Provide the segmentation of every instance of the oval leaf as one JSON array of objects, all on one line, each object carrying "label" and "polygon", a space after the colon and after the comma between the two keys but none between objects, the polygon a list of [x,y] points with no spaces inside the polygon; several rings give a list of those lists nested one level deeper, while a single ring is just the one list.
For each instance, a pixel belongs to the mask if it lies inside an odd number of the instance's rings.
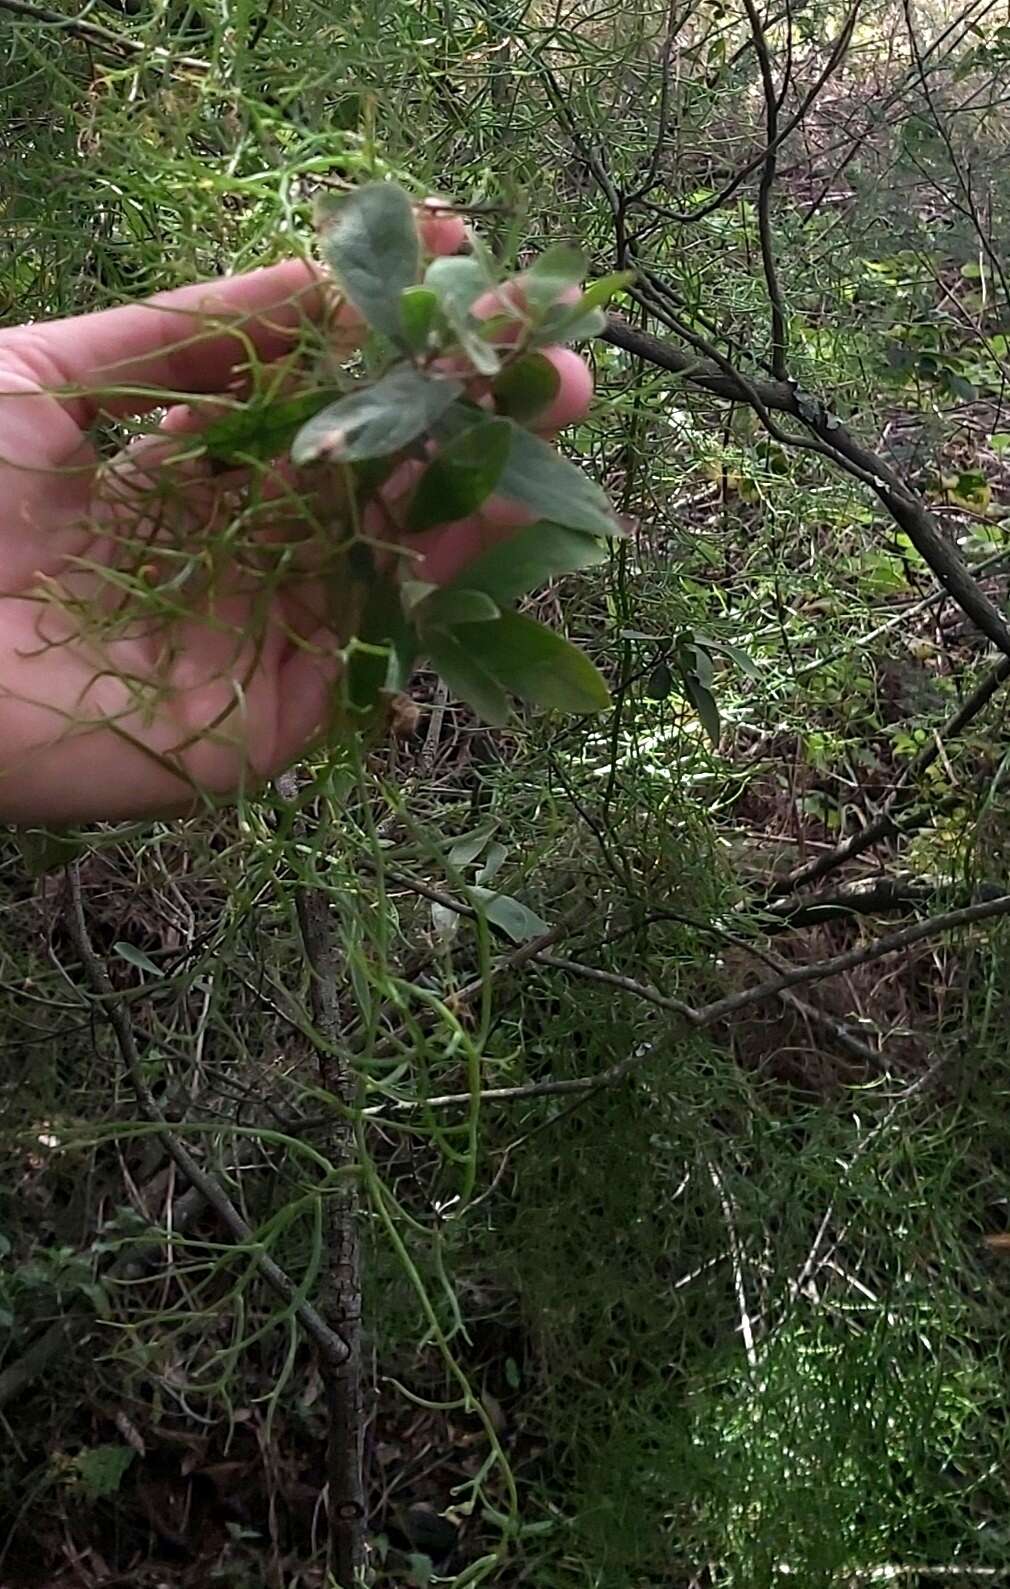
[{"label": "oval leaf", "polygon": [[478,509],[494,489],[502,473],[511,448],[511,427],[505,419],[488,419],[464,430],[443,448],[426,469],[417,486],[407,518],[407,529],[413,532],[421,532],[436,525],[455,522]]},{"label": "oval leaf", "polygon": [[512,445],[497,488],[501,494],[524,504],[539,516],[573,530],[611,537],[620,533],[612,509],[604,492],[582,470],[565,458],[553,447],[512,423]]},{"label": "oval leaf", "polygon": [[494,349],[481,333],[479,322],[473,316],[472,309],[478,298],[493,287],[481,265],[473,258],[450,256],[434,260],[425,274],[425,286],[435,292],[441,310],[456,336],[459,347],[479,374],[493,375],[500,369],[500,361]]},{"label": "oval leaf", "polygon": [[30,877],[38,878],[49,872],[65,867],[85,852],[87,846],[84,840],[45,829],[22,829],[15,833],[14,840]]},{"label": "oval leaf", "polygon": [[498,543],[469,563],[459,580],[469,590],[482,591],[501,606],[546,584],[553,578],[606,561],[609,552],[602,542],[587,535],[549,522],[541,521],[520,529],[507,540]]},{"label": "oval leaf", "polygon": [[433,336],[439,320],[439,307],[437,295],[429,287],[415,286],[405,290],[400,296],[400,316],[402,336],[409,350],[416,355],[422,355],[430,351]]},{"label": "oval leaf", "polygon": [[291,449],[292,460],[301,466],[322,458],[347,462],[387,455],[402,449],[439,419],[463,390],[460,381],[428,377],[409,365],[399,365],[374,384],[361,386],[318,413],[299,430]]},{"label": "oval leaf", "polygon": [[556,310],[551,310],[537,331],[533,339],[534,343],[541,346],[561,342],[574,342],[589,341],[600,335],[606,329],[607,321],[604,311],[594,307],[583,313],[561,313],[565,306],[557,306]]},{"label": "oval leaf", "polygon": [[615,293],[625,288],[635,279],[635,271],[622,271],[600,278],[591,284],[575,304],[556,304],[546,315],[538,328],[537,341],[547,340],[574,341],[588,339],[599,334],[605,327],[605,317],[601,312]]},{"label": "oval leaf", "polygon": [[586,274],[587,264],[585,256],[578,248],[561,243],[548,249],[538,257],[525,275],[523,286],[525,298],[532,309],[545,308],[555,304],[564,292],[579,284]]},{"label": "oval leaf", "polygon": [[451,866],[461,868],[467,865],[477,858],[488,844],[494,831],[494,824],[491,822],[463,835],[454,842],[448,852],[448,860]]},{"label": "oval leaf", "polygon": [[157,977],[162,977],[163,973],[145,952],[124,941],[118,941],[113,944],[113,953],[134,967]]},{"label": "oval leaf", "polygon": [[471,886],[468,891],[488,920],[503,931],[515,942],[521,942],[541,936],[549,930],[548,923],[529,908],[514,898],[480,886]]},{"label": "oval leaf", "polygon": [[[489,725],[501,727],[508,722],[510,714],[509,704],[503,689],[486,667],[450,631],[433,629],[425,636],[425,647],[431,662],[454,694],[469,705]],[[470,627],[484,629],[494,627],[490,624],[478,624]]]},{"label": "oval leaf", "polygon": [[703,728],[714,748],[718,748],[721,735],[721,724],[718,706],[712,693],[695,676],[685,675],[683,679],[684,693],[697,714]]},{"label": "oval leaf", "polygon": [[481,265],[474,258],[462,256],[446,256],[435,259],[428,267],[424,279],[425,287],[434,293],[439,304],[448,317],[464,316],[470,312],[477,299],[491,286]]},{"label": "oval leaf", "polygon": [[493,383],[492,391],[497,411],[521,424],[528,423],[545,410],[555,398],[560,387],[560,375],[555,365],[541,353],[530,353],[503,369]]},{"label": "oval leaf", "polygon": [[345,293],[371,327],[396,340],[402,336],[400,294],[417,281],[420,264],[420,247],[411,200],[403,189],[392,183],[373,183],[352,192],[323,214],[321,241],[322,253]]},{"label": "oval leaf", "polygon": [[603,677],[590,659],[562,636],[531,619],[515,612],[504,612],[496,622],[455,626],[451,637],[462,646],[482,672],[530,704],[576,713],[591,713],[607,709],[611,699]]},{"label": "oval leaf", "polygon": [[666,700],[671,692],[673,680],[669,664],[665,661],[660,661],[653,669],[650,675],[644,692],[648,698],[658,701]]},{"label": "oval leaf", "polygon": [[500,615],[500,609],[494,600],[483,591],[454,585],[435,589],[422,603],[411,611],[421,626],[447,628],[463,623],[485,622],[497,619]]}]

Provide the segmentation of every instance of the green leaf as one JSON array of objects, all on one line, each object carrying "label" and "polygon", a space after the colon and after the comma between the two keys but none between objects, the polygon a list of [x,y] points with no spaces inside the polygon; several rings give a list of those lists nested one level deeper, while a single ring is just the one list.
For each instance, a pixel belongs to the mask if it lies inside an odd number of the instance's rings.
[{"label": "green leaf", "polygon": [[428,377],[409,365],[399,365],[374,384],[362,385],[314,416],[299,431],[290,450],[293,461],[302,466],[324,457],[331,461],[353,461],[388,455],[403,448],[432,426],[461,394],[463,384],[453,379]]},{"label": "green leaf", "polygon": [[460,348],[478,373],[494,376],[500,368],[500,358],[481,333],[480,324],[472,314],[474,302],[493,286],[479,263],[473,258],[450,256],[434,260],[425,273],[425,285],[436,293],[442,312],[454,332]]},{"label": "green leaf", "polygon": [[704,643],[698,643],[697,637],[688,640],[684,648],[685,661],[684,670],[687,675],[696,677],[699,683],[706,688],[710,687],[714,678],[714,670],[711,656]]},{"label": "green leaf", "polygon": [[400,294],[417,282],[420,265],[420,247],[412,203],[404,190],[393,183],[373,183],[352,192],[325,216],[321,236],[322,253],[345,293],[370,326],[395,340],[402,336]]},{"label": "green leaf", "polygon": [[565,458],[553,447],[508,421],[512,426],[512,445],[497,487],[500,494],[524,504],[540,517],[574,530],[611,537],[620,533],[611,507],[604,492],[582,470]]},{"label": "green leaf", "polygon": [[455,626],[451,637],[460,644],[485,674],[529,703],[568,712],[589,713],[607,709],[611,700],[603,677],[590,659],[558,633],[521,614],[505,611],[496,622]]},{"label": "green leaf", "polygon": [[448,852],[448,861],[452,867],[461,868],[472,862],[486,847],[495,829],[494,823],[486,824],[471,832],[457,838]]},{"label": "green leaf", "polygon": [[31,878],[38,878],[52,871],[61,869],[85,852],[87,845],[83,840],[53,831],[33,828],[20,830],[14,834],[14,841]]},{"label": "green leaf", "polygon": [[400,589],[402,604],[405,610],[412,614],[417,607],[441,587],[433,583],[409,578],[401,578]]},{"label": "green leaf", "polygon": [[486,857],[476,876],[476,884],[485,885],[491,882],[507,858],[508,854],[507,848],[498,841],[494,841],[489,845]]},{"label": "green leaf", "polygon": [[110,1297],[106,1289],[99,1281],[83,1280],[78,1283],[77,1290],[89,1300],[99,1318],[109,1318],[112,1313],[112,1306]]},{"label": "green leaf", "polygon": [[341,394],[336,388],[325,388],[278,400],[258,397],[215,422],[203,432],[201,438],[209,456],[222,464],[238,464],[251,460],[270,460],[288,449],[300,428],[318,412],[339,398]]},{"label": "green leaf", "polygon": [[[454,694],[467,703],[489,725],[502,727],[509,721],[510,711],[507,695],[491,673],[451,631],[431,629],[425,636],[425,648],[431,662]],[[470,627],[486,629],[492,626],[482,624]]]},{"label": "green leaf", "polygon": [[562,342],[588,340],[600,334],[606,327],[606,318],[602,311],[614,294],[629,285],[636,278],[633,270],[609,274],[593,282],[575,304],[557,304],[549,311],[537,329],[535,341],[539,344],[554,341]]},{"label": "green leaf", "polygon": [[947,391],[953,396],[963,401],[974,401],[978,396],[978,389],[974,384],[959,373],[953,372],[948,374],[946,382]]},{"label": "green leaf", "polygon": [[573,312],[584,313],[592,309],[605,307],[616,293],[623,290],[635,280],[637,273],[633,270],[627,270],[612,273],[597,279],[588,286],[578,302],[572,306]]},{"label": "green leaf", "polygon": [[388,647],[388,661],[386,678],[380,687],[396,693],[405,689],[409,681],[418,650],[418,637],[415,629],[404,613],[399,591],[391,579],[373,573],[369,580],[368,592],[359,623],[358,639],[374,646]]},{"label": "green leaf", "polygon": [[560,388],[560,376],[555,365],[541,353],[533,352],[526,355],[504,368],[493,383],[492,392],[498,413],[525,425],[549,407]]},{"label": "green leaf", "polygon": [[343,693],[347,706],[356,713],[366,715],[373,711],[378,703],[381,693],[387,686],[391,660],[391,647],[384,645],[377,645],[353,639],[347,648],[345,669],[342,678]]},{"label": "green leaf", "polygon": [[684,692],[697,714],[703,728],[713,746],[717,748],[721,737],[721,726],[718,706],[712,693],[693,675],[684,675],[683,680]]},{"label": "green leaf", "polygon": [[584,314],[559,315],[556,319],[546,319],[533,338],[534,344],[540,346],[562,342],[577,342],[588,341],[600,335],[606,328],[606,315],[601,309],[592,309]]},{"label": "green leaf", "polygon": [[432,926],[437,938],[444,943],[452,937],[458,930],[461,918],[459,913],[437,902],[432,902],[431,907]]},{"label": "green leaf", "polygon": [[452,585],[438,588],[413,610],[422,631],[427,627],[449,629],[461,623],[478,623],[496,620],[500,615],[500,608],[490,596],[480,590]]},{"label": "green leaf", "polygon": [[605,544],[584,534],[544,520],[520,529],[473,560],[459,577],[467,589],[482,591],[500,605],[505,605],[521,596],[546,584],[553,578],[603,562],[609,555]]},{"label": "green leaf", "polygon": [[476,300],[492,286],[480,264],[472,258],[463,256],[445,256],[433,260],[425,272],[424,286],[435,294],[438,303],[448,317],[463,317],[470,313]]},{"label": "green leaf", "polygon": [[562,293],[579,284],[586,275],[587,259],[581,250],[566,244],[559,244],[544,251],[525,274],[523,285],[524,296],[531,309],[545,309],[556,304]]},{"label": "green leaf", "polygon": [[477,510],[494,490],[509,457],[511,445],[511,426],[505,419],[488,419],[471,426],[445,445],[424,471],[415,491],[407,519],[408,531],[421,532],[439,524],[452,523]]},{"label": "green leaf", "polygon": [[512,897],[475,885],[469,888],[468,892],[490,922],[497,926],[515,942],[521,942],[540,936],[549,930],[549,925],[531,909]]},{"label": "green leaf", "polygon": [[126,942],[118,941],[113,944],[113,953],[134,967],[161,979],[163,973],[147,954]]},{"label": "green leaf", "polygon": [[428,353],[431,349],[433,334],[437,328],[439,320],[439,305],[437,296],[429,287],[413,286],[402,292],[400,300],[400,315],[403,340],[412,354],[421,355]]},{"label": "green leaf", "polygon": [[661,660],[652,670],[646,686],[645,693],[648,698],[659,701],[666,699],[671,694],[672,684],[672,675],[671,670],[667,662]]},{"label": "green leaf", "polygon": [[751,679],[757,679],[761,674],[755,661],[748,652],[732,643],[724,640],[712,640],[707,643],[732,660],[745,676]]},{"label": "green leaf", "polygon": [[80,1452],[74,1459],[81,1486],[91,1499],[97,1499],[118,1493],[124,1476],[134,1460],[135,1452],[131,1447],[124,1445],[104,1444]]},{"label": "green leaf", "polygon": [[418,1589],[427,1589],[434,1577],[434,1567],[431,1559],[428,1555],[421,1553],[412,1553],[407,1558],[410,1582]]}]

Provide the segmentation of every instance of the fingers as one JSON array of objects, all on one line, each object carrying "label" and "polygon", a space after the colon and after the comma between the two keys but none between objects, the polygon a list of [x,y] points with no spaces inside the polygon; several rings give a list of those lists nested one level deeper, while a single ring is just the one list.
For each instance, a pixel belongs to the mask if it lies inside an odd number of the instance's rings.
[{"label": "fingers", "polygon": [[585,360],[569,348],[556,347],[542,350],[543,354],[553,365],[559,377],[559,387],[549,405],[535,417],[532,428],[544,432],[553,432],[579,422],[586,416],[593,396],[593,376]]},{"label": "fingers", "polygon": [[466,237],[466,229],[461,217],[455,214],[438,198],[432,197],[425,201],[418,219],[418,228],[424,248],[433,255],[448,255],[456,253],[462,246]]},{"label": "fingers", "polygon": [[324,312],[325,293],[317,270],[298,259],[242,275],[189,286],[143,302],[83,316],[16,329],[0,336],[0,350],[15,353],[21,367],[32,371],[43,387],[107,388],[109,396],[84,392],[67,398],[65,406],[79,425],[90,424],[99,412],[112,415],[143,412],[164,402],[165,394],[223,392],[251,354],[266,362],[288,351],[307,320],[318,320]]},{"label": "fingers", "polygon": [[[558,391],[547,407],[530,421],[531,428],[544,433],[550,433],[582,420],[591,402],[593,387],[592,375],[585,361],[567,347],[551,347],[539,350],[554,367],[559,377]],[[474,304],[474,312],[478,318],[490,318],[502,310],[502,299],[522,309],[525,301],[522,275],[502,285],[498,291],[485,294]],[[507,346],[519,340],[521,325],[517,320],[514,325],[503,328],[500,341]],[[581,295],[578,286],[562,290],[558,298],[558,303],[575,303]]]},{"label": "fingers", "polygon": [[[163,403],[165,394],[223,393],[251,355],[266,363],[289,351],[306,321],[318,321],[325,311],[326,293],[320,271],[300,259],[244,274],[189,286],[140,303],[11,331],[0,339],[0,346],[15,352],[22,367],[33,371],[42,387],[95,388],[67,398],[65,406],[82,429],[100,413],[112,416],[142,413]],[[426,251],[436,254],[456,252],[466,237],[462,220],[429,199],[417,225]],[[361,325],[350,306],[341,305],[328,328],[328,348],[339,356],[353,351]]]}]

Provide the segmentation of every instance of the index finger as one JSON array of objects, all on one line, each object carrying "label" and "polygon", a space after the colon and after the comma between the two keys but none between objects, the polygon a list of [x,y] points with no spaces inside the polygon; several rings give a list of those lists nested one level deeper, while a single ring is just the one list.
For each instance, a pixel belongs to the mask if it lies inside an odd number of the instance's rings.
[{"label": "index finger", "polygon": [[80,426],[89,423],[100,413],[112,416],[142,412],[165,402],[166,396],[224,392],[240,367],[249,361],[250,351],[266,362],[292,349],[302,325],[323,315],[325,295],[319,274],[302,260],[294,260],[241,275],[187,286],[138,303],[78,317],[18,328],[0,338],[4,351],[14,352],[47,388],[70,387],[65,406]]}]

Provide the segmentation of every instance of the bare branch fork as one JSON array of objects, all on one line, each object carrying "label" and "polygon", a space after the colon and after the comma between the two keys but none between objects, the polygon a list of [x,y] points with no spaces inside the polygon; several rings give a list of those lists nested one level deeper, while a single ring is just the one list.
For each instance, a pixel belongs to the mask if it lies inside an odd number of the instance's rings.
[{"label": "bare branch fork", "polygon": [[[553,955],[530,944],[527,960],[564,973],[615,988],[665,1010],[682,1020],[689,1029],[704,1030],[770,998],[783,996],[804,1015],[818,1018],[823,1014],[788,996],[795,987],[837,976],[934,937],[1010,914],[1009,893],[920,921],[867,944],[811,964],[783,969],[771,978],[701,1006],[693,1006],[644,983],[581,962]],[[577,1095],[617,1084],[664,1050],[664,1043],[647,1043],[626,1058],[595,1075],[482,1090],[483,1100],[510,1101],[539,1097]],[[398,883],[467,917],[477,913],[472,908],[423,883],[398,876]],[[470,1093],[454,1093],[426,1099],[417,1106],[406,1100],[392,1100],[392,1106],[400,1109],[446,1107],[470,1102]],[[879,1057],[864,1048],[859,1058]],[[465,988],[457,998],[470,996],[473,988]],[[853,1035],[843,1028],[847,1040]]]}]

